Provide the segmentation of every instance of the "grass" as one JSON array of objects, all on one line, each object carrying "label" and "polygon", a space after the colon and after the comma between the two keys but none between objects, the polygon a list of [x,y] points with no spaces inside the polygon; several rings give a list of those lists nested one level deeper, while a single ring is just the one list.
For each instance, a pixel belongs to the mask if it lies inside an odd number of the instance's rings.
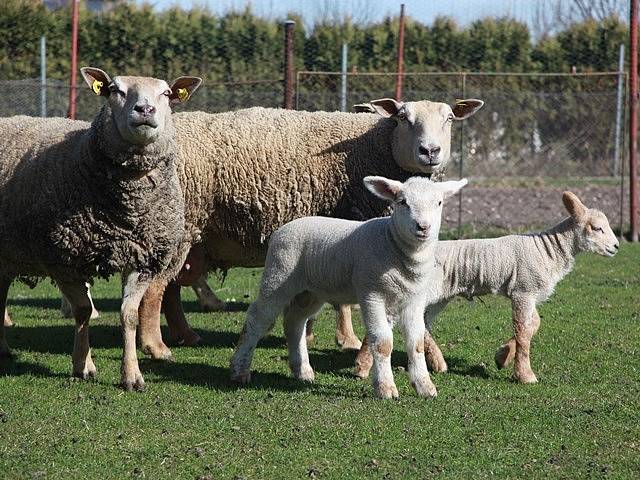
[{"label": "grass", "polygon": [[[18,357],[0,361],[0,478],[315,478],[519,478],[638,478],[640,474],[640,323],[638,308],[640,286],[640,247],[626,244],[614,259],[582,255],[573,273],[561,283],[552,299],[541,307],[542,325],[532,347],[532,365],[541,383],[529,387],[512,381],[510,371],[498,371],[493,364],[493,352],[510,334],[510,309],[506,299],[488,297],[482,302],[455,301],[442,315],[434,331],[452,371],[433,376],[440,395],[432,401],[416,397],[403,370],[406,360],[398,334],[393,360],[400,401],[374,400],[370,383],[355,380],[350,374],[354,354],[339,353],[333,345],[333,312],[326,308],[316,324],[316,342],[310,352],[317,383],[305,386],[289,377],[280,323],[258,349],[254,363],[254,384],[240,390],[228,382],[228,362],[245,314],[241,313],[200,314],[191,292],[187,292],[186,305],[191,322],[205,340],[204,348],[173,347],[175,363],[140,361],[147,383],[146,392],[127,394],[117,388],[121,349],[117,315],[119,283],[98,283],[93,290],[102,317],[92,323],[91,336],[99,380],[85,383],[69,380],[72,322],[59,318],[57,291],[46,281],[32,291],[18,283],[12,287],[10,308],[17,325],[8,331],[9,342]],[[223,297],[249,302],[255,294],[260,270],[233,270],[218,293]]]}]

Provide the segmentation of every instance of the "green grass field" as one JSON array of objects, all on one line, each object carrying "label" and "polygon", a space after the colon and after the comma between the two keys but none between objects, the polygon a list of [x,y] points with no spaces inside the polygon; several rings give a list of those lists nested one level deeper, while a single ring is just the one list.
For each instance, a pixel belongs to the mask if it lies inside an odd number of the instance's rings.
[{"label": "green grass field", "polygon": [[[228,362],[245,313],[200,314],[192,292],[186,292],[186,306],[191,323],[205,339],[203,348],[173,348],[175,363],[140,360],[148,387],[144,393],[126,393],[117,388],[121,347],[118,314],[119,282],[98,282],[93,291],[102,318],[92,322],[91,337],[99,380],[85,383],[71,380],[72,321],[60,318],[58,292],[45,280],[33,290],[16,283],[10,293],[10,309],[16,323],[7,336],[17,358],[0,361],[0,478],[271,478],[544,478],[640,478],[640,247],[625,245],[614,259],[583,255],[549,302],[541,306],[542,326],[532,345],[532,365],[541,383],[523,386],[512,381],[511,371],[498,371],[493,364],[494,351],[510,334],[510,308],[506,299],[485,297],[484,302],[455,301],[441,316],[434,330],[451,372],[432,376],[440,395],[431,401],[417,397],[408,383],[404,349],[397,334],[393,363],[401,400],[384,402],[373,398],[370,382],[357,381],[350,375],[354,354],[337,352],[333,341],[334,313],[326,308],[316,324],[316,341],[309,352],[317,383],[307,386],[289,377],[281,322],[261,344],[254,361],[254,384],[239,389],[228,381]],[[217,292],[224,298],[249,301],[255,296],[260,270],[234,270]],[[358,333],[363,331],[356,314]]]}]

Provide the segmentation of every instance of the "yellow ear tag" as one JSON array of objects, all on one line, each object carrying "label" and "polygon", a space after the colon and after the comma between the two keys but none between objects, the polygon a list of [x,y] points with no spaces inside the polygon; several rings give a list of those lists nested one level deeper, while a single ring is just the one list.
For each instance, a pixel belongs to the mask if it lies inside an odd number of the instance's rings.
[{"label": "yellow ear tag", "polygon": [[179,88],[177,91],[177,95],[180,102],[182,102],[186,101],[189,95],[189,93],[187,89],[185,88]]},{"label": "yellow ear tag", "polygon": [[465,101],[461,99],[456,99],[456,105],[465,106],[467,105]]},{"label": "yellow ear tag", "polygon": [[103,82],[96,80],[94,80],[92,85],[92,89],[96,95],[100,95],[102,86],[104,85]]}]

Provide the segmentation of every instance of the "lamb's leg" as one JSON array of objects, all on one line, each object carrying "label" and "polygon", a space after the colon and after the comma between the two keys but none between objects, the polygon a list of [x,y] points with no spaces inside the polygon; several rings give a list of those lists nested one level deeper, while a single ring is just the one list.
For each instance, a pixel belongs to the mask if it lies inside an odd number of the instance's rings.
[{"label": "lamb's leg", "polygon": [[[73,318],[74,316],[72,310],[71,305],[68,299],[67,299],[63,293],[61,299],[61,304],[60,308],[61,314],[64,318]],[[91,301],[92,310],[90,318],[92,320],[99,318],[99,313],[95,307],[91,296],[90,289],[90,284],[86,284],[89,293],[89,297]]]},{"label": "lamb's leg", "polygon": [[351,305],[340,305],[337,311],[336,324],[336,334],[335,338],[336,344],[340,347],[342,351],[360,350],[362,344],[356,335],[353,329],[351,310]]},{"label": "lamb's leg", "polygon": [[150,284],[140,304],[139,311],[139,335],[142,351],[157,360],[172,360],[172,355],[171,350],[167,347],[163,341],[160,326],[161,309],[163,294],[168,281],[162,279],[154,279]]},{"label": "lamb's leg", "polygon": [[89,323],[92,312],[92,302],[89,293],[89,289],[86,283],[65,283],[57,281],[58,286],[69,303],[75,322],[75,326],[74,345],[72,357],[73,368],[72,373],[73,376],[84,380],[95,377],[97,373],[96,368],[92,359],[89,338]]},{"label": "lamb's leg", "polygon": [[180,286],[174,281],[170,281],[166,287],[162,302],[162,308],[164,311],[171,337],[178,345],[191,346],[199,344],[202,340],[198,334],[190,328],[185,316],[180,296]]},{"label": "lamb's leg", "polygon": [[140,275],[136,270],[126,275],[125,281],[120,315],[121,317],[121,326],[123,337],[123,355],[121,371],[121,386],[128,391],[138,390],[140,391],[144,389],[144,380],[139,367],[136,349],[136,329],[138,322],[138,310],[143,297],[151,282],[151,279],[140,279]]},{"label": "lamb's leg", "polygon": [[425,397],[433,397],[437,396],[437,391],[431,379],[428,371],[424,352],[425,348],[424,340],[426,331],[423,316],[423,310],[422,305],[418,306],[413,306],[405,311],[401,317],[399,325],[402,331],[404,337],[408,361],[408,372],[411,383],[418,395]]},{"label": "lamb's leg", "polygon": [[[514,360],[516,351],[516,340],[514,336],[507,342],[498,349],[495,355],[495,362],[498,369],[505,368]],[[536,308],[534,308],[532,320],[534,329],[532,336],[537,332],[540,324],[540,318]]]},{"label": "lamb's leg", "polygon": [[255,302],[251,304],[247,312],[246,320],[239,338],[237,346],[230,363],[231,373],[231,380],[235,382],[245,384],[251,381],[250,369],[254,352],[258,342],[262,338],[273,328],[276,318],[288,302],[284,300],[280,301],[273,299],[263,299],[259,297]]},{"label": "lamb's leg", "polygon": [[522,383],[536,383],[537,379],[530,365],[530,342],[539,325],[539,317],[536,313],[534,316],[535,306],[535,302],[533,298],[527,297],[515,297],[512,299],[513,321],[515,336],[515,355],[514,370],[516,378]]},{"label": "lamb's leg", "polygon": [[379,300],[366,299],[360,302],[362,313],[373,356],[373,383],[375,395],[382,399],[398,398],[398,391],[394,381],[391,365],[391,355],[393,347],[393,335],[391,327],[386,315],[385,304]]},{"label": "lamb's leg", "polygon": [[6,309],[6,302],[9,288],[11,283],[11,279],[0,279],[0,307],[5,313],[5,318],[0,328],[0,358],[7,357],[11,357],[11,352],[8,345],[6,338],[6,331],[7,323],[8,315]]},{"label": "lamb's leg", "polygon": [[440,311],[446,306],[447,302],[441,302],[427,307],[424,318],[425,318],[426,328],[424,336],[424,344],[426,361],[429,369],[433,372],[443,373],[447,371],[448,367],[440,349],[433,337],[431,332],[433,323]]},{"label": "lamb's leg", "polygon": [[313,332],[313,327],[315,320],[315,316],[312,316],[307,319],[305,330],[306,341],[308,345],[309,344],[313,343],[315,339],[315,336]]},{"label": "lamb's leg", "polygon": [[312,382],[314,379],[314,372],[310,365],[305,334],[305,326],[307,318],[317,313],[320,309],[324,302],[309,292],[305,292],[296,296],[293,300],[284,310],[284,328],[289,354],[289,365],[294,377],[301,380]]},{"label": "lamb's leg", "polygon": [[5,307],[4,312],[4,319],[3,323],[5,327],[12,327],[14,324],[11,319],[9,313],[7,309]]},{"label": "lamb's leg", "polygon": [[219,299],[211,289],[208,284],[206,275],[201,275],[194,283],[192,287],[197,296],[200,307],[203,312],[214,312],[224,310],[226,303]]},{"label": "lamb's leg", "polygon": [[362,345],[356,357],[355,364],[354,375],[359,378],[363,379],[368,377],[370,371],[373,365],[373,357],[369,348],[368,337],[365,335],[362,342]]}]

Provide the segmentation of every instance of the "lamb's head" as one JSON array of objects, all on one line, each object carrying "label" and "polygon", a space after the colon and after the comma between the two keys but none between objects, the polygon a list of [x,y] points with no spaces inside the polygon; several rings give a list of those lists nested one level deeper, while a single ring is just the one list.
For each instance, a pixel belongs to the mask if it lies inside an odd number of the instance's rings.
[{"label": "lamb's head", "polygon": [[473,115],[484,105],[483,101],[475,99],[459,100],[452,106],[445,103],[427,101],[409,102],[399,102],[392,99],[386,98],[370,102],[371,109],[381,115],[395,120],[397,125],[394,131],[392,148],[394,159],[399,166],[407,171],[431,174],[444,172],[450,160],[451,144],[451,128],[454,121],[461,121]]},{"label": "lamb's head", "polygon": [[198,77],[179,77],[169,86],[166,81],[149,77],[123,76],[117,76],[112,79],[103,71],[97,68],[89,67],[83,67],[81,72],[86,82],[96,95],[107,97],[107,101],[111,111],[113,120],[121,137],[125,142],[143,146],[151,144],[161,138],[171,121],[171,105],[187,101],[203,81]]},{"label": "lamb's head", "polygon": [[456,193],[467,184],[467,180],[440,182],[433,182],[428,179],[420,177],[413,177],[408,179],[404,183],[377,176],[369,176],[364,178],[365,186],[378,197],[393,203],[392,222],[397,233],[405,241],[413,244],[437,241],[439,233],[443,206],[443,201]]},{"label": "lamb's head", "polygon": [[563,193],[563,202],[567,210],[576,223],[577,233],[577,246],[580,251],[592,252],[605,256],[613,256],[618,252],[619,246],[618,240],[611,228],[607,218],[604,213],[596,209],[587,208],[576,195],[568,191]]}]

